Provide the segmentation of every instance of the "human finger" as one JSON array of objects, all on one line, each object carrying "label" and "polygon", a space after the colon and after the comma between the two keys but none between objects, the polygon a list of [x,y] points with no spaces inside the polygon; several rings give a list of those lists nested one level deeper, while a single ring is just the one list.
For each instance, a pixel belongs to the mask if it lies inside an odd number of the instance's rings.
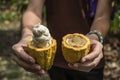
[{"label": "human finger", "polygon": [[41,67],[39,66],[41,65],[35,64],[29,64],[19,59],[17,56],[13,55],[12,54],[12,58],[19,66],[23,67],[26,71],[37,73],[41,74],[45,73],[43,72]]},{"label": "human finger", "polygon": [[97,41],[93,40],[95,41],[90,42],[93,43],[91,45],[91,49],[92,49],[90,53],[82,58],[81,61],[82,62],[83,62],[87,61],[92,60],[97,57],[98,57],[101,52],[102,52],[102,48],[103,48],[102,44]]},{"label": "human finger", "polygon": [[69,67],[73,69],[81,71],[88,72],[98,65],[100,61],[103,57],[103,54],[101,52],[100,55],[96,58],[93,60],[82,63],[76,63],[71,65],[70,63],[69,66]]},{"label": "human finger", "polygon": [[35,63],[35,59],[29,55],[28,56],[28,52],[27,54],[26,52],[22,46],[18,45],[15,45],[11,48],[16,52],[14,54],[19,57],[23,60],[29,63]]},{"label": "human finger", "polygon": [[97,66],[102,58],[103,58],[103,53],[101,52],[99,56],[92,60],[87,62],[81,63],[79,64],[75,64],[75,66],[78,65],[78,66],[81,70],[81,67],[85,67],[87,71],[88,67],[89,69],[90,70]]},{"label": "human finger", "polygon": [[103,57],[103,53],[101,52],[99,56],[93,60],[90,64],[90,66],[93,66],[93,68],[97,66]]},{"label": "human finger", "polygon": [[40,76],[44,75],[46,72],[42,69],[36,72],[36,74],[38,74]]},{"label": "human finger", "polygon": [[80,64],[82,63],[76,63],[74,64],[68,64],[68,66],[72,69],[79,71],[88,72],[92,69],[91,68],[87,66],[87,67]]}]

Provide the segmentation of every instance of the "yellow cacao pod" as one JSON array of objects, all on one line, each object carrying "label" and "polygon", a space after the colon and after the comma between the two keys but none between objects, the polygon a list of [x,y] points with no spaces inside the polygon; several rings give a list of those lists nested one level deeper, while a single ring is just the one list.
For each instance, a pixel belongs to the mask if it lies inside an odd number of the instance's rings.
[{"label": "yellow cacao pod", "polygon": [[85,35],[77,33],[72,33],[74,34],[69,34],[65,35],[62,39],[62,49],[63,55],[66,61],[72,64],[76,62],[80,61],[80,59],[84,56],[88,54],[90,47],[90,42],[89,37],[88,39]]},{"label": "yellow cacao pod", "polygon": [[45,70],[48,70],[52,67],[55,55],[56,54],[57,44],[56,40],[52,38],[52,43],[49,47],[41,48],[37,48],[32,45],[32,39],[30,39],[30,41],[28,43],[28,49],[27,50],[30,55],[34,58],[35,58],[37,63]]}]

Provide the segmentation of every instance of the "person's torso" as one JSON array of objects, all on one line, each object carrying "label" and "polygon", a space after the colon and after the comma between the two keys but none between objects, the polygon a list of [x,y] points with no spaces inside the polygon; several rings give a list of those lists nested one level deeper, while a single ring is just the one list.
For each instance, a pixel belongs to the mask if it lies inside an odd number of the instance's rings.
[{"label": "person's torso", "polygon": [[46,9],[47,21],[47,25],[53,38],[55,38],[57,41],[58,46],[56,56],[54,61],[56,67],[57,66],[63,67],[68,69],[67,64],[63,57],[61,49],[61,45],[62,37],[67,34],[72,33],[79,33],[86,34],[90,29],[90,25],[89,20],[90,22],[89,13],[89,7],[88,0],[46,0]]}]

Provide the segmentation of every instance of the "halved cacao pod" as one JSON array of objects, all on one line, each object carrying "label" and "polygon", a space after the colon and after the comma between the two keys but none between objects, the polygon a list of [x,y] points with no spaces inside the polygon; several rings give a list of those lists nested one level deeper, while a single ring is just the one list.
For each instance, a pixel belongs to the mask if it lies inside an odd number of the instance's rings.
[{"label": "halved cacao pod", "polygon": [[27,50],[30,55],[34,58],[35,58],[37,63],[45,70],[48,70],[52,67],[55,55],[56,54],[57,44],[56,40],[52,38],[52,43],[49,47],[41,48],[37,48],[32,45],[32,39],[30,39],[30,41],[28,43],[28,49]]},{"label": "halved cacao pod", "polygon": [[77,33],[73,33],[75,34],[69,34],[65,35],[62,39],[62,49],[63,55],[66,61],[72,64],[73,63],[80,61],[80,60],[83,56],[87,55],[90,49],[90,42],[89,37],[88,39],[85,35]]}]

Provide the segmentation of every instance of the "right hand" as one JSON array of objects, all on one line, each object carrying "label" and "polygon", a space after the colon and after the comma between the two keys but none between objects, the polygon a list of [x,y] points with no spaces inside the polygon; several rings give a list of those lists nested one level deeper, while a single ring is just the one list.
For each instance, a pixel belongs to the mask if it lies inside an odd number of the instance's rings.
[{"label": "right hand", "polygon": [[13,55],[12,53],[12,58],[18,65],[22,67],[27,71],[35,73],[41,76],[41,75],[45,74],[45,71],[40,67],[41,66],[35,63],[35,59],[28,54],[26,50],[27,46],[27,42],[31,36],[29,36],[25,38],[20,40],[17,44],[13,45],[12,49],[13,49],[15,53]]}]

